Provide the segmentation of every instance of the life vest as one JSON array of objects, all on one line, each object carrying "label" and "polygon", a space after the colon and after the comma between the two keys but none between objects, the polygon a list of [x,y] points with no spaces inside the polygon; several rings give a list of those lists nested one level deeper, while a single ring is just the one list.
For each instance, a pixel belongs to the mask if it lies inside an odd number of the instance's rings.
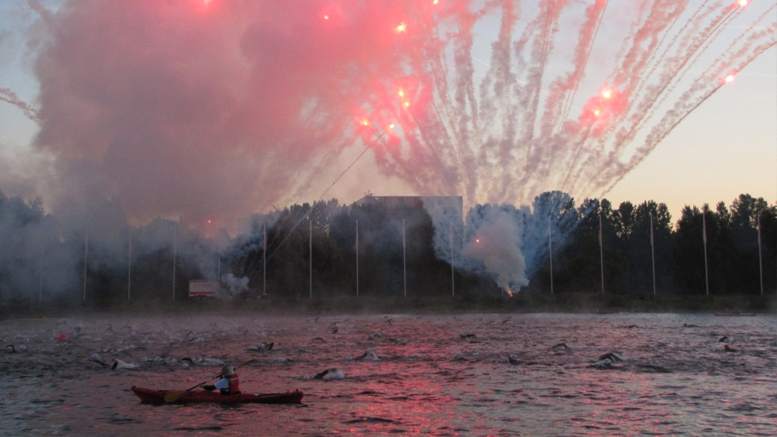
[{"label": "life vest", "polygon": [[229,381],[229,392],[233,394],[238,393],[240,392],[239,383],[239,376],[236,374],[232,375],[227,376],[227,377]]}]

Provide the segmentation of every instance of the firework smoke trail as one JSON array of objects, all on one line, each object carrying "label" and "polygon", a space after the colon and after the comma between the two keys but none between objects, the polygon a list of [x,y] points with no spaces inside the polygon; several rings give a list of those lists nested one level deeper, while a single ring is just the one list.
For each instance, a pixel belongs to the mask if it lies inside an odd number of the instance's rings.
[{"label": "firework smoke trail", "polygon": [[[430,83],[436,88],[439,80],[447,83],[450,74],[454,83],[452,91],[454,95],[453,101],[448,101],[448,87],[444,84],[436,95],[441,101],[440,105],[451,123],[450,133],[446,135],[452,142],[457,151],[453,166],[462,168],[465,172],[459,172],[459,180],[465,181],[464,190],[469,195],[476,196],[478,185],[481,181],[478,176],[482,162],[477,161],[476,154],[471,145],[480,141],[481,128],[478,108],[476,103],[474,83],[470,78],[474,76],[474,67],[472,63],[471,53],[474,40],[473,27],[477,22],[487,11],[487,5],[478,10],[469,11],[469,5],[461,1],[457,7],[456,30],[457,34],[450,55],[444,51],[440,54],[444,57],[453,56],[454,68],[450,73],[444,70],[443,75],[436,75],[429,77],[435,81]],[[434,56],[434,53],[426,52],[423,56]],[[444,60],[440,59],[440,64],[447,64]]]},{"label": "firework smoke trail", "polygon": [[[661,124],[655,127],[646,140],[644,144],[630,161],[620,166],[620,172],[613,177],[604,191],[605,195],[630,171],[640,164],[657,145],[675,128],[688,116],[716,92],[725,85],[725,80],[721,80],[720,84],[698,99],[696,103],[689,107],[687,103],[678,102],[675,106],[674,110],[668,112]],[[762,43],[752,51],[750,56],[739,68],[743,68],[756,59],[758,55],[771,48],[777,46],[777,41]],[[684,97],[690,98],[695,90],[693,89],[685,93]],[[664,125],[669,122],[668,126]]]},{"label": "firework smoke trail", "polygon": [[[651,64],[652,56],[634,54],[647,36],[653,49],[660,47],[658,36],[655,31],[671,26],[683,11],[679,8],[666,12],[667,5],[656,2],[645,27],[653,29],[646,33],[643,28],[637,33],[643,36],[636,39],[627,58],[633,59],[641,56],[643,61],[628,73],[615,78],[614,82],[619,83],[627,77],[635,78],[638,82],[625,84],[624,89],[634,89],[635,109],[628,114],[624,111],[625,123],[613,123],[608,126],[608,132],[618,128],[614,135],[616,140],[610,141],[610,135],[600,135],[598,143],[600,154],[589,156],[588,160],[580,167],[581,171],[592,165],[606,169],[616,166],[625,150],[644,123],[651,119],[656,107],[656,102],[662,97],[667,98],[665,92],[670,85],[677,83],[684,68],[701,46],[731,13],[726,11],[718,15],[701,35],[694,38],[694,43],[680,56],[678,64],[663,68],[658,85],[647,86],[642,77],[648,80],[653,76],[641,74],[641,71]],[[702,20],[707,16],[694,13],[689,22]],[[639,100],[636,93],[646,86],[648,90]],[[574,179],[584,180],[579,172]],[[650,71],[655,71],[658,67],[657,63]],[[589,178],[586,187],[591,185]],[[663,59],[659,58],[656,62],[660,63]],[[688,46],[681,44],[681,49]],[[689,27],[687,22],[683,29]],[[605,150],[606,145],[611,150]],[[606,156],[603,160],[601,156]]]},{"label": "firework smoke trail", "polygon": [[[575,71],[568,76],[567,82],[572,91],[567,94],[559,122],[568,118],[572,103],[575,97],[589,61],[591,52],[596,41],[602,21],[606,11],[608,0],[596,0],[593,4],[586,9],[587,23],[582,28],[580,34],[578,48],[576,51],[576,60]],[[592,33],[591,31],[591,25],[595,22]]]},{"label": "firework smoke trail", "polygon": [[636,89],[639,80],[644,80],[641,76],[649,64],[653,53],[659,46],[663,33],[683,12],[682,3],[675,0],[656,0],[652,7],[644,23],[642,23],[636,31],[633,39],[629,41],[630,47],[612,80],[615,85],[629,90]]},{"label": "firework smoke trail", "polygon": [[[652,119],[657,107],[661,106],[681,82],[685,76],[711,45],[715,39],[717,34],[722,31],[723,25],[741,12],[743,8],[739,7],[733,9],[720,20],[715,25],[703,33],[704,37],[699,37],[694,41],[699,44],[693,44],[689,50],[681,65],[676,68],[677,73],[671,80],[667,80],[664,84],[654,95],[661,96],[649,103],[649,111],[642,121]],[[638,128],[638,124],[634,129]]]},{"label": "firework smoke trail", "polygon": [[[542,153],[541,147],[545,145],[539,138],[535,139],[536,129],[536,120],[539,115],[540,95],[542,84],[550,54],[554,47],[552,37],[558,30],[558,20],[566,3],[566,0],[547,0],[540,3],[541,14],[542,18],[538,17],[538,22],[541,26],[540,36],[533,45],[531,57],[533,65],[529,70],[527,89],[528,111],[524,117],[524,121],[517,140],[521,143],[527,144],[525,161],[523,165],[523,177],[518,181],[518,185],[525,185],[531,173],[531,167],[537,164]],[[503,179],[502,189],[499,193],[499,198],[505,199],[506,194],[504,189],[510,181]],[[505,150],[509,145],[505,144],[501,149]]]},{"label": "firework smoke trail", "polygon": [[562,129],[566,120],[586,69],[608,4],[608,0],[597,0],[585,10],[586,21],[581,28],[575,53],[574,71],[563,77],[559,77],[551,87],[551,93],[555,93],[560,97],[561,111],[556,108],[552,108],[553,100],[549,98],[544,120],[544,134],[552,137],[552,146],[545,148],[547,155],[536,163],[536,173],[541,177],[535,178],[529,192],[536,192],[543,189],[542,182],[550,173],[555,166],[568,167],[567,175],[561,185],[563,191],[591,130],[589,126],[581,140],[577,142],[576,152],[569,162],[569,156],[563,156],[564,148],[560,145],[567,144],[574,139],[569,132]]},{"label": "firework smoke trail", "polygon": [[[638,97],[634,94],[640,87],[641,81],[650,79],[644,73],[653,58],[653,52],[659,47],[664,29],[670,29],[674,22],[683,12],[681,3],[668,0],[656,0],[649,9],[647,16],[641,24],[636,22],[631,37],[624,42],[628,48],[622,61],[611,79],[612,86],[620,89],[629,90],[624,92],[625,98],[634,101]],[[611,133],[620,125],[620,121],[629,116],[629,107],[623,110],[613,114],[609,122],[598,136],[595,147],[598,153],[589,156],[587,160],[579,168],[584,169],[589,165],[592,158],[608,153],[618,149],[617,145],[611,144],[608,140]],[[642,120],[642,114],[637,110],[630,118],[637,118],[637,123]],[[576,174],[575,180],[579,179],[579,174]],[[648,49],[643,49],[644,45]]]},{"label": "firework smoke trail", "polygon": [[1,100],[16,106],[21,109],[25,116],[37,124],[41,124],[40,116],[37,110],[22,100],[13,92],[9,89],[5,88],[0,88],[0,100]]},{"label": "firework smoke trail", "polygon": [[[699,4],[690,0],[644,0],[627,31],[621,52],[613,58],[610,75],[590,74],[600,66],[589,65],[600,28],[606,24],[605,10],[613,6],[600,0],[581,3],[548,0],[537,3],[494,1],[475,7],[466,2],[458,2],[444,10],[427,16],[425,11],[407,19],[409,29],[418,29],[430,43],[419,44],[420,50],[411,50],[402,78],[414,78],[418,90],[410,94],[412,111],[401,113],[400,100],[395,98],[391,111],[382,111],[384,117],[393,117],[401,127],[377,159],[386,172],[406,178],[423,194],[456,192],[465,196],[465,205],[481,202],[525,202],[542,191],[555,187],[567,187],[574,196],[590,195],[626,173],[640,160],[635,142],[655,130],[654,115],[664,110],[659,102],[675,100],[675,90],[684,86],[683,76],[722,35],[719,29],[738,18],[738,8],[733,10],[720,2]],[[490,62],[480,80],[476,80],[471,53],[476,42],[477,22],[497,13],[500,21],[491,44]],[[591,88],[592,76],[609,78],[599,83],[599,92],[579,106],[578,90]],[[558,43],[573,34],[577,37],[569,60],[555,56],[568,46]],[[565,26],[567,17],[586,15],[576,30]],[[579,118],[567,119],[572,107],[583,106]],[[369,105],[377,109],[381,104],[376,97]],[[769,37],[760,34],[754,38],[759,42]],[[527,10],[537,11],[535,16],[526,15]],[[745,52],[757,46],[750,43]],[[672,121],[683,115],[670,115]]]},{"label": "firework smoke trail", "polygon": [[[629,172],[642,162],[653,149],[684,119],[726,83],[721,77],[733,71],[740,71],[762,53],[774,45],[774,35],[770,28],[753,33],[738,51],[733,51],[732,46],[754,29],[750,28],[732,42],[723,56],[715,60],[707,69],[680,98],[673,108],[654,126],[644,144],[636,150],[630,159],[624,161],[620,160],[620,155],[616,155],[622,149],[616,149],[599,168],[602,172],[595,178],[590,179],[595,190],[605,187],[602,195],[608,192]],[[631,128],[626,137],[616,137],[616,146],[633,141],[637,128],[644,119],[639,119]],[[650,102],[642,107],[650,111],[646,117],[651,117],[655,109],[654,102],[667,86],[659,88],[660,92],[649,94]],[[683,60],[683,65],[691,58],[708,34],[699,37],[696,42],[700,44],[694,46]],[[704,92],[708,85],[719,81],[716,87],[708,93]],[[755,22],[759,22],[770,11],[766,11]],[[705,94],[700,98],[693,96],[701,92]],[[670,70],[677,74],[682,67]],[[768,41],[760,45],[755,45],[764,39]],[[667,82],[675,77],[666,77]]]},{"label": "firework smoke trail", "polygon": [[[719,24],[711,33],[711,36],[706,39],[705,45],[692,54],[693,59],[685,67],[671,84],[667,83],[666,90],[657,101],[653,103],[643,121],[652,119],[656,111],[656,108],[660,107],[674,91],[682,80],[686,73],[688,73],[695,63],[700,60],[703,53],[710,47],[714,40],[713,34],[722,32],[722,25]],[[722,53],[734,53],[736,47],[746,35],[754,30],[754,26],[758,24],[771,14],[777,8],[777,4],[774,4],[757,18],[753,22],[748,31],[741,34],[735,39],[730,44]],[[722,20],[721,24],[726,22],[736,15],[738,15],[744,10],[744,6],[737,7]],[[716,63],[722,62],[719,58]],[[766,35],[760,35],[765,37]]]},{"label": "firework smoke trail", "polygon": [[[721,33],[724,29],[723,25],[742,13],[745,9],[747,5],[741,5],[735,8],[732,4],[733,9],[717,27],[711,32],[711,36],[707,38],[704,44],[694,55],[694,59],[690,61],[685,70],[681,73],[680,78],[691,69],[694,64],[699,61],[701,57],[710,47],[715,39],[715,35]],[[756,26],[765,19],[777,8],[777,4],[774,4],[753,21],[747,32],[744,32],[734,39],[723,53],[733,52],[735,47],[742,39],[746,37],[748,32],[753,32]],[[667,92],[671,92],[678,84],[674,83]],[[659,106],[663,100],[658,102]]]},{"label": "firework smoke trail", "polygon": [[[480,86],[481,102],[480,108],[483,120],[499,120],[501,124],[497,127],[501,135],[497,138],[489,138],[482,142],[482,147],[478,159],[478,165],[487,168],[489,173],[497,176],[486,185],[478,187],[494,194],[500,187],[495,183],[504,180],[509,180],[504,173],[506,169],[512,169],[514,164],[510,150],[505,144],[512,144],[517,136],[516,123],[518,119],[518,110],[511,102],[511,91],[516,90],[517,78],[510,68],[512,57],[510,45],[511,37],[518,18],[518,11],[514,10],[515,5],[507,1],[502,5],[502,14],[499,33],[497,39],[492,46],[491,68]],[[505,164],[504,166],[492,165],[495,163]],[[482,96],[491,96],[486,99]]]},{"label": "firework smoke trail", "polygon": [[[754,20],[752,24],[748,29],[733,40],[724,52],[725,53],[733,52],[737,44],[739,44],[744,38],[748,36],[748,32],[754,32],[757,26],[774,12],[777,8],[777,3],[775,3]],[[761,34],[765,34],[767,36],[777,31],[777,23],[772,23],[770,28],[758,32]],[[725,60],[722,58],[718,58],[715,62],[720,63]],[[765,35],[751,36],[751,38],[760,37]]]},{"label": "firework smoke trail", "polygon": [[[653,77],[657,70],[661,65],[661,60],[667,59],[669,53],[675,46],[680,36],[684,34],[686,30],[691,24],[699,22],[699,18],[703,17],[702,12],[705,8],[705,4],[701,4],[694,12],[690,18],[684,23],[681,29],[674,34],[671,40],[668,44],[664,45],[663,42],[659,43],[659,47],[664,46],[663,52],[659,55],[654,51],[648,62],[652,66],[645,77]],[[640,94],[646,82],[642,81],[637,86],[633,92],[636,96]],[[680,18],[680,15],[676,15],[667,29],[672,29]],[[707,15],[717,9],[713,6],[709,6],[706,10]],[[683,4],[683,8],[688,4],[688,0]]]}]

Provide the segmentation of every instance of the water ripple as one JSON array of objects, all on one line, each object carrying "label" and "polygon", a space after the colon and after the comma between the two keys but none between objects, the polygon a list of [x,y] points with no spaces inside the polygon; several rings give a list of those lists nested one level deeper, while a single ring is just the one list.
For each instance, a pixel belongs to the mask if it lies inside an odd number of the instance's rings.
[{"label": "water ripple", "polygon": [[[448,316],[390,316],[390,325],[383,316],[281,317],[91,317],[0,321],[0,338],[7,344],[20,345],[0,359],[0,378],[6,393],[0,400],[0,421],[5,435],[123,435],[188,433],[207,435],[242,435],[264,430],[277,435],[373,434],[480,435],[718,435],[777,435],[777,416],[770,411],[777,397],[777,324],[774,316],[723,318],[706,315],[645,314],[579,315],[548,314],[512,315],[485,314]],[[214,377],[224,363],[238,364],[251,358],[257,359],[240,370],[242,390],[276,392],[298,388],[305,392],[304,405],[142,405],[128,388],[133,385],[182,390]],[[342,370],[346,378],[332,381],[315,380],[312,376],[332,366]],[[369,349],[377,356],[375,361],[347,359],[363,355]],[[110,370],[115,359],[135,367]],[[622,359],[607,363],[599,358],[610,352]],[[257,346],[274,343],[272,350]]]}]

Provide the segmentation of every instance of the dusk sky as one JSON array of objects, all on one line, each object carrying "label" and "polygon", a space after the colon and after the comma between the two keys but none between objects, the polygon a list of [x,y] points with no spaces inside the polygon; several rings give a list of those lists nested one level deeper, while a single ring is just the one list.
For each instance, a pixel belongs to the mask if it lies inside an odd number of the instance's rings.
[{"label": "dusk sky", "polygon": [[[777,6],[773,0],[753,0],[750,4],[689,0],[685,8],[647,0],[589,0],[559,9],[548,56],[538,58],[532,47],[542,47],[543,23],[535,2],[524,2],[519,11],[501,7],[483,8],[482,2],[421,1],[393,2],[309,1],[299,2],[203,0],[110,2],[43,0],[3,0],[0,5],[0,189],[7,195],[41,198],[51,211],[93,198],[116,199],[132,219],[142,223],[158,216],[236,220],[248,214],[331,197],[350,204],[369,191],[377,195],[463,195],[466,205],[490,202],[528,204],[541,191],[564,189],[578,200],[603,195],[614,203],[653,200],[667,204],[676,222],[683,205],[729,203],[742,192],[777,203]],[[522,34],[528,42],[521,53],[526,63],[515,62]],[[510,41],[511,50],[498,57],[498,41]],[[678,56],[696,44],[699,48],[687,61]],[[576,77],[573,73],[583,55],[588,61]],[[632,48],[629,37],[645,39]],[[708,39],[695,39],[711,26]]]}]

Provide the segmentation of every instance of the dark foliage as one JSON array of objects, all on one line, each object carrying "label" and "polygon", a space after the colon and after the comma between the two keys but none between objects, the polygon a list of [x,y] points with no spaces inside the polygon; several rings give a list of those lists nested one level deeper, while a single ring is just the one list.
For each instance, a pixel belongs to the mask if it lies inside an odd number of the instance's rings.
[{"label": "dark foliage", "polygon": [[[28,203],[18,197],[8,198],[0,192],[0,300],[43,299],[75,303],[85,301],[93,308],[104,308],[129,300],[152,302],[188,301],[188,280],[203,278],[203,262],[220,265],[218,273],[247,278],[252,290],[244,296],[255,296],[264,292],[293,306],[302,299],[321,298],[350,298],[358,295],[367,299],[402,298],[406,295],[422,305],[424,299],[451,296],[455,283],[456,305],[464,305],[484,294],[499,300],[504,294],[489,275],[453,270],[448,262],[437,258],[433,247],[434,223],[420,199],[395,205],[370,202],[345,206],[334,200],[291,206],[268,215],[252,217],[247,230],[233,238],[202,237],[182,224],[160,219],[138,229],[121,222],[125,233],[114,238],[114,245],[90,245],[86,264],[88,234],[66,227],[45,212],[39,199]],[[649,201],[636,205],[626,201],[616,207],[607,200],[585,200],[579,205],[561,192],[541,194],[532,207],[564,223],[564,238],[554,236],[552,259],[546,236],[544,250],[522,295],[550,295],[551,281],[555,295],[606,294],[616,307],[626,297],[643,299],[653,294],[678,296],[729,295],[773,295],[777,289],[777,206],[769,206],[765,199],[742,194],[728,207],[721,201],[714,208],[685,206],[675,226],[665,204]],[[44,270],[46,260],[67,260],[63,273]],[[136,242],[128,268],[127,228]],[[56,281],[73,284],[66,291],[50,292]]]}]

